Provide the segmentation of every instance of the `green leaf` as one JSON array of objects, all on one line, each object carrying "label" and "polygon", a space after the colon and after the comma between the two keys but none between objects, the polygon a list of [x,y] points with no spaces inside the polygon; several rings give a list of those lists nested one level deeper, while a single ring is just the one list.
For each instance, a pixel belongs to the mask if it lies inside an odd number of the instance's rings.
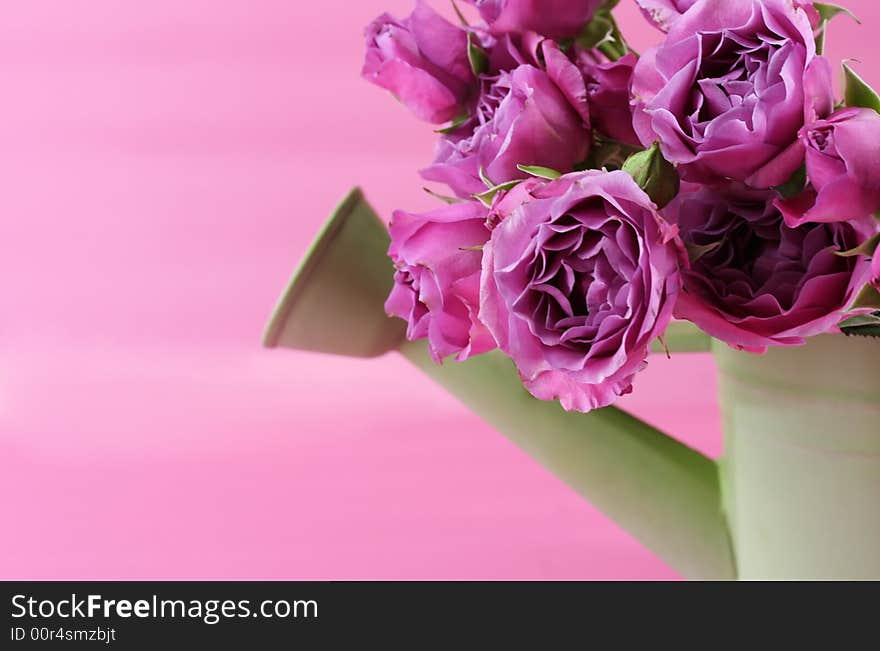
[{"label": "green leaf", "polygon": [[875,90],[856,73],[852,69],[848,64],[843,63],[845,94],[845,104],[849,107],[857,107],[870,108],[880,113],[880,97]]},{"label": "green leaf", "polygon": [[486,52],[477,42],[473,32],[468,32],[467,38],[468,56],[471,68],[477,78],[488,70],[489,60]]},{"label": "green leaf", "polygon": [[852,12],[848,9],[834,4],[826,3],[815,3],[814,1],[813,5],[823,21],[830,21],[838,15],[843,14],[848,16],[853,19],[856,23],[861,24],[861,20]]},{"label": "green leaf", "polygon": [[678,194],[680,187],[680,177],[674,166],[666,160],[661,152],[659,143],[655,142],[652,147],[629,157],[623,165],[622,170],[630,174],[636,182],[659,208],[666,206]]},{"label": "green leaf", "polygon": [[485,192],[473,195],[477,199],[487,207],[491,207],[494,200],[498,193],[512,188],[522,182],[519,178],[518,180],[509,181],[490,188]]},{"label": "green leaf", "polygon": [[852,317],[842,322],[839,327],[843,333],[849,336],[880,337],[880,312],[876,312],[871,314]]},{"label": "green leaf", "polygon": [[445,203],[450,204],[460,203],[465,201],[465,199],[454,197],[444,195],[437,193],[429,188],[423,187],[424,191],[431,196]]},{"label": "green leaf", "polygon": [[874,255],[880,245],[880,234],[877,234],[859,246],[849,250],[841,251],[834,250],[833,253],[841,257],[848,257],[861,256],[870,257]]},{"label": "green leaf", "polygon": [[852,306],[851,309],[864,309],[864,308],[880,310],[880,292],[872,285],[866,285],[859,294]]},{"label": "green leaf", "polygon": [[470,119],[470,115],[464,115],[458,117],[445,127],[435,130],[435,133],[442,134],[446,135],[453,132],[468,121]]},{"label": "green leaf", "polygon": [[539,166],[535,166],[517,165],[519,170],[535,177],[551,180],[557,179],[563,175],[559,172],[550,168]]},{"label": "green leaf", "polygon": [[798,195],[805,189],[807,182],[807,176],[806,165],[804,164],[797,170],[787,182],[782,185],[772,188],[784,199],[788,199]]}]

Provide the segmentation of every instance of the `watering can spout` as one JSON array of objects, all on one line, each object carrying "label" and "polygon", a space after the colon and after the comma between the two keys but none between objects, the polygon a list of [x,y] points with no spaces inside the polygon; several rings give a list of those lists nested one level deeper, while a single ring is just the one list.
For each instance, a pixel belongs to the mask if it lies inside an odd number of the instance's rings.
[{"label": "watering can spout", "polygon": [[[267,346],[367,357],[398,351],[511,440],[689,579],[735,579],[734,559],[722,508],[718,464],[625,412],[612,407],[585,414],[566,412],[556,403],[537,401],[523,388],[513,363],[498,351],[475,357],[461,363],[434,364],[424,342],[406,342],[404,322],[386,316],[383,305],[393,283],[393,267],[386,254],[389,242],[387,231],[359,190],[351,191],[321,232],[281,299],[263,338]],[[688,330],[678,330],[666,341],[687,350],[703,350],[707,341]]]},{"label": "watering can spout", "polygon": [[392,287],[394,267],[387,255],[389,240],[386,228],[366,201],[360,189],[355,187],[339,205],[316,238],[280,299],[264,333],[263,344],[269,348],[280,347],[358,357],[376,357],[397,349],[405,338],[405,323],[388,317],[384,310],[384,303]]}]

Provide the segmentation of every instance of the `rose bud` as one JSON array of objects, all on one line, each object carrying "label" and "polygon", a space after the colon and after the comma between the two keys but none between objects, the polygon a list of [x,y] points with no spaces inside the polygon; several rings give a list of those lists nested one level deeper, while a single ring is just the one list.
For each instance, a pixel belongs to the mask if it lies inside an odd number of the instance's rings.
[{"label": "rose bud", "polygon": [[870,276],[869,262],[862,256],[843,257],[834,252],[848,251],[860,245],[877,230],[873,219],[829,224],[807,224],[794,228],[787,226],[781,214],[774,206],[772,192],[732,190],[725,192],[704,188],[691,192],[683,192],[663,213],[678,224],[681,236],[691,255],[690,269],[683,271],[684,287],[676,308],[676,316],[693,322],[709,334],[739,349],[762,353],[769,346],[803,345],[808,337],[832,331]]},{"label": "rose bud", "polygon": [[496,34],[517,33],[531,31],[556,40],[564,40],[578,36],[585,26],[606,0],[464,0],[477,8],[481,16],[488,24],[491,31]]},{"label": "rose bud", "polygon": [[639,187],[643,189],[657,206],[661,208],[670,203],[680,191],[680,179],[676,170],[661,154],[659,144],[655,143],[651,148],[628,157],[622,169],[633,177]]},{"label": "rose bud", "polygon": [[476,90],[477,83],[468,58],[467,33],[437,14],[430,6],[419,0],[413,13],[405,20],[398,20],[388,14],[384,14],[371,23],[366,30],[367,49],[362,75],[365,79],[391,92],[420,119],[436,124],[452,121],[465,113],[467,100]]},{"label": "rose bud", "polygon": [[685,180],[708,183],[731,179],[762,189],[784,184],[803,163],[802,151],[795,147],[800,129],[817,115],[826,115],[832,111],[833,98],[828,61],[816,55],[813,33],[807,14],[787,0],[700,0],[674,22],[664,43],[648,51],[637,64],[633,75],[634,127],[645,147],[660,140],[665,157],[678,166]]},{"label": "rose bud", "polygon": [[564,409],[585,412],[612,404],[619,396],[630,392],[634,375],[645,367],[649,344],[666,330],[680,286],[679,266],[684,252],[672,229],[658,215],[651,201],[627,173],[589,170],[531,186],[516,206],[508,203],[516,194],[505,196],[507,214],[497,226],[484,250],[480,316],[503,351],[513,358],[527,389],[539,399],[560,400]]},{"label": "rose bud", "polygon": [[858,219],[880,211],[880,115],[871,109],[857,108],[846,108],[836,112],[826,119],[817,121],[802,129],[800,139],[806,149],[807,176],[811,185],[803,194],[779,203],[789,225],[796,226],[806,222],[826,222]]},{"label": "rose bud", "polygon": [[495,345],[491,336],[477,318],[482,254],[480,248],[488,239],[490,234],[486,227],[487,209],[477,202],[461,202],[422,214],[395,211],[389,228],[392,242],[388,253],[396,265],[395,284],[385,306],[387,314],[407,320],[407,338],[411,340],[427,338],[431,355],[438,362],[450,355],[456,355],[459,360],[493,349]]},{"label": "rose bud", "polygon": [[595,50],[580,50],[577,54],[576,63],[584,76],[588,95],[591,124],[596,131],[616,141],[638,147],[640,142],[633,129],[632,110],[630,99],[630,87],[634,68],[638,58],[631,53],[614,62],[596,61]]},{"label": "rose bud", "polygon": [[570,171],[588,156],[592,139],[584,78],[574,65],[550,41],[543,44],[546,70],[529,65],[521,65],[512,70],[485,79],[484,86],[475,114],[470,120],[440,140],[433,164],[421,172],[424,179],[445,183],[459,196],[465,197],[483,192],[487,189],[485,179],[495,185],[528,176],[517,167],[523,165],[543,166],[563,172]]}]

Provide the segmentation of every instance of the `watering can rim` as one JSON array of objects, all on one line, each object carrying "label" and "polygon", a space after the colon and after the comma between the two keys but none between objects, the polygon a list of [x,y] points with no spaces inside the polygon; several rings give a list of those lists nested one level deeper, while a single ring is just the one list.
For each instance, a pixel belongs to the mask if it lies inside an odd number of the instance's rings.
[{"label": "watering can rim", "polygon": [[331,245],[351,214],[365,199],[362,189],[355,185],[336,208],[329,219],[325,221],[303,255],[300,262],[273,308],[270,318],[263,332],[262,345],[267,348],[276,348],[291,311],[308,284],[308,279],[313,276],[322,262],[324,253]]}]

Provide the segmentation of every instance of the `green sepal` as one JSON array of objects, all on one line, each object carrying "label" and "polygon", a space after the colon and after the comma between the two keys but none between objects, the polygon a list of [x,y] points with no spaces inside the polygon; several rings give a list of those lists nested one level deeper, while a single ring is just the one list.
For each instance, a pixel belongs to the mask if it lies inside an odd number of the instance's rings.
[{"label": "green sepal", "polygon": [[473,195],[473,196],[487,207],[491,207],[495,198],[499,192],[508,190],[522,182],[522,180],[517,179],[493,186],[486,191],[485,192]]},{"label": "green sepal", "polygon": [[488,70],[489,62],[488,54],[477,42],[473,32],[468,32],[467,39],[468,57],[473,74],[478,77]]},{"label": "green sepal", "polygon": [[478,173],[479,177],[486,187],[490,189],[494,188],[497,184],[492,181],[487,175],[483,167],[479,166]]},{"label": "green sepal", "polygon": [[806,166],[804,163],[792,176],[788,181],[781,185],[773,188],[783,199],[788,199],[798,195],[806,188],[807,182],[807,175]]},{"label": "green sepal", "polygon": [[842,332],[848,336],[855,336],[872,337],[876,338],[880,337],[880,312],[876,312],[871,314],[855,316],[845,320],[839,326]]},{"label": "green sepal", "polygon": [[585,26],[580,34],[575,40],[577,44],[586,49],[598,49],[612,61],[618,60],[631,51],[611,13],[617,2],[612,0],[596,11],[591,21]]},{"label": "green sepal", "polygon": [[880,233],[878,233],[857,247],[844,251],[840,251],[834,250],[833,253],[841,257],[848,257],[861,256],[870,257],[874,255],[880,245]]},{"label": "green sepal", "polygon": [[576,166],[574,171],[582,171],[588,169],[605,169],[609,171],[619,170],[628,158],[643,149],[612,140],[607,139],[594,132],[594,141],[588,159],[582,164]]},{"label": "green sepal", "polygon": [[816,32],[815,39],[816,54],[820,56],[824,54],[826,44],[829,21],[823,20],[820,27]]},{"label": "green sepal", "polygon": [[541,166],[537,166],[517,165],[519,170],[532,176],[549,180],[554,180],[560,178],[563,174],[553,169]]},{"label": "green sepal", "polygon": [[845,93],[844,94],[846,107],[860,107],[872,109],[880,113],[880,97],[876,91],[865,81],[845,62],[843,68]]},{"label": "green sepal", "polygon": [[680,191],[680,177],[674,166],[666,160],[661,152],[659,143],[655,142],[650,148],[629,157],[623,165],[622,170],[630,174],[636,182],[659,208],[666,206]]},{"label": "green sepal", "polygon": [[839,15],[843,14],[848,16],[853,19],[856,23],[861,24],[861,21],[853,12],[846,8],[834,4],[826,3],[815,3],[814,1],[813,6],[817,11],[823,21],[830,21]]},{"label": "green sepal", "polygon": [[445,127],[435,130],[435,133],[441,134],[445,135],[453,132],[470,120],[470,115],[462,115],[453,120],[450,124]]},{"label": "green sepal", "polygon": [[869,309],[880,310],[880,291],[872,285],[869,284],[864,287],[855,300],[851,308],[852,309]]},{"label": "green sepal", "polygon": [[440,194],[434,191],[427,187],[423,187],[423,191],[435,198],[447,204],[452,204],[461,203],[467,201],[464,199],[459,198]]},{"label": "green sepal", "polygon": [[831,21],[837,16],[843,14],[848,16],[853,19],[856,23],[861,24],[861,20],[849,10],[843,7],[837,5],[824,3],[812,3],[819,14],[821,21],[821,25],[816,34],[816,48],[817,54],[822,55],[825,49],[828,27]]}]

